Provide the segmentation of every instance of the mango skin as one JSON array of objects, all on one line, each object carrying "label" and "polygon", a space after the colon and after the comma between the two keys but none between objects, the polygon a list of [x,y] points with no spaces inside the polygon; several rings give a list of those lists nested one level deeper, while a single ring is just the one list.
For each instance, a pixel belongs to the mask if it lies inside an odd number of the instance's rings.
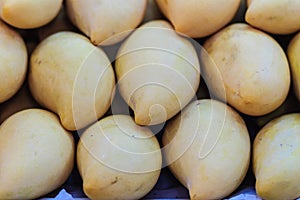
[{"label": "mango skin", "polygon": [[75,26],[79,28],[84,34],[88,36],[93,44],[98,45],[112,45],[117,43],[121,41],[131,33],[142,21],[144,17],[146,10],[147,0],[129,0],[125,1],[121,0],[101,0],[101,2],[92,0],[65,0],[66,7],[69,18]]},{"label": "mango skin", "polygon": [[187,1],[177,0],[156,0],[156,2],[161,11],[172,24],[177,32],[188,36],[194,38],[198,38],[207,36],[212,34],[218,31],[233,19],[238,9],[241,2],[240,0],[191,0]]},{"label": "mango skin", "polygon": [[165,159],[165,163],[168,164],[170,169],[177,179],[189,190],[190,198],[194,200],[218,199],[222,199],[234,191],[241,183],[245,176],[249,166],[250,156],[250,141],[248,131],[244,121],[238,113],[228,106],[215,100],[207,99],[201,99],[190,103],[181,113],[171,120],[168,123],[163,134],[163,151]]},{"label": "mango skin", "polygon": [[53,34],[39,44],[32,53],[30,60],[30,67],[28,80],[31,93],[37,102],[42,106],[58,114],[64,127],[71,131],[83,128],[96,121],[108,110],[112,99],[114,95],[115,79],[114,72],[107,56],[101,49],[91,44],[88,38],[76,33],[67,31]]},{"label": "mango skin", "polygon": [[61,186],[67,179],[73,169],[75,148],[74,140],[72,134],[64,129],[61,125],[58,117],[54,114],[48,111],[40,109],[26,109],[11,116],[2,123],[0,127],[0,169],[1,173],[0,180],[0,199],[12,200],[19,199],[34,199],[45,195]]},{"label": "mango skin", "polygon": [[205,41],[204,45],[204,49],[201,53],[201,58],[203,62],[202,72],[204,79],[207,84],[210,91],[216,98],[228,103],[242,113],[253,116],[259,116],[267,114],[273,111],[281,105],[285,100],[288,94],[290,87],[290,73],[289,64],[285,53],[279,44],[271,37],[265,33],[246,24],[242,23],[236,23],[226,27]]},{"label": "mango skin", "polygon": [[245,16],[245,21],[254,27],[273,34],[290,34],[300,30],[300,2],[297,0],[265,0],[261,1],[257,0],[247,0],[248,7]]},{"label": "mango skin", "polygon": [[128,105],[133,109],[136,123],[142,125],[153,125],[163,123],[175,115],[194,98],[200,82],[200,66],[197,53],[191,41],[184,37],[177,34],[169,22],[162,20],[154,20],[146,23],[139,27],[120,47],[118,52],[116,61],[115,68],[120,94]]},{"label": "mango skin", "polygon": [[37,28],[47,24],[56,17],[62,5],[63,0],[41,0],[37,3],[36,1],[26,0],[0,0],[0,16],[2,20],[11,25],[17,28],[24,29],[28,29]]},{"label": "mango skin", "polygon": [[300,31],[299,33],[294,36],[294,37],[290,42],[288,46],[287,53],[290,64],[291,73],[293,84],[293,89],[296,96],[299,101],[300,101],[300,54],[299,56],[300,48]]},{"label": "mango skin", "polygon": [[255,187],[258,195],[262,198],[268,200],[279,200],[284,199],[291,200],[300,197],[300,188],[299,184],[300,172],[299,174],[300,162],[299,154],[300,152],[300,138],[299,134],[300,130],[300,114],[298,113],[289,114],[283,115],[271,121],[261,129],[254,140],[253,149],[253,169],[256,179]]},{"label": "mango skin", "polygon": [[77,147],[77,165],[81,176],[83,180],[83,189],[85,193],[89,198],[94,200],[123,199],[139,199],[146,195],[153,188],[157,181],[160,174],[162,162],[162,157],[158,141],[149,128],[136,125],[131,117],[126,115],[113,115],[104,118],[92,125],[82,133],[80,140]]},{"label": "mango skin", "polygon": [[25,79],[27,71],[27,67],[28,57],[26,46],[20,34],[4,23],[0,20],[0,41],[1,45],[0,50],[0,103],[1,103],[9,99],[16,94],[21,87]]}]

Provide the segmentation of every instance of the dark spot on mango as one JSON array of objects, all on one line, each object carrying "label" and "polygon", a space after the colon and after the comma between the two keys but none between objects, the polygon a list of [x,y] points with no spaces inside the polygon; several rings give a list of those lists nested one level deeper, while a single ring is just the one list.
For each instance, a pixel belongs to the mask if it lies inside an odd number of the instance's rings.
[{"label": "dark spot on mango", "polygon": [[40,65],[42,62],[41,60],[37,59],[35,61],[36,64]]},{"label": "dark spot on mango", "polygon": [[143,188],[144,184],[142,182],[142,184],[138,186],[139,187],[135,189],[135,193],[136,192]]},{"label": "dark spot on mango", "polygon": [[118,181],[118,177],[114,177],[116,178],[111,182],[111,185],[116,184]]}]

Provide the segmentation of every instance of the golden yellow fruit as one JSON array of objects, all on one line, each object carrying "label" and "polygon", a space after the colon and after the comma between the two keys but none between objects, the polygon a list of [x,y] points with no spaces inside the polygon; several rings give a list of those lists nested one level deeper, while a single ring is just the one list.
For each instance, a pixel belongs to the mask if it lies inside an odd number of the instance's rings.
[{"label": "golden yellow fruit", "polygon": [[217,31],[231,21],[235,15],[238,9],[240,4],[240,0],[190,0],[186,1],[178,0],[156,0],[159,7],[164,14],[171,22],[175,28],[176,31],[184,34],[191,37],[196,38],[207,36]]},{"label": "golden yellow fruit", "polygon": [[194,101],[183,110],[181,114],[172,119],[167,125],[163,134],[163,148],[166,162],[173,173],[180,182],[189,190],[190,198],[196,200],[217,199],[221,199],[232,193],[241,183],[245,176],[248,169],[250,157],[250,141],[246,125],[238,113],[228,106],[215,100],[202,100]]},{"label": "golden yellow fruit", "polygon": [[7,25],[0,21],[0,45],[1,43],[0,52],[0,103],[1,103],[7,100],[17,93],[24,81],[26,75],[27,69],[27,52],[25,44],[22,38],[16,31],[9,27]]},{"label": "golden yellow fruit", "polygon": [[293,114],[286,114],[275,119],[270,122],[260,130],[255,139],[253,146],[253,169],[256,179],[256,183],[255,187],[258,195],[262,198],[268,200],[296,199],[296,198],[300,197],[300,187],[299,183],[300,171],[299,172],[300,164],[300,159],[299,155],[300,151],[300,113],[295,113]]},{"label": "golden yellow fruit", "polygon": [[200,82],[200,68],[197,53],[191,42],[187,39],[177,34],[169,23],[163,20],[154,20],[146,23],[137,29],[121,46],[118,52],[115,67],[120,92],[122,96],[134,112],[136,123],[142,125],[157,124],[162,123],[169,119],[179,112],[194,97]]},{"label": "golden yellow fruit", "polygon": [[3,122],[0,127],[0,169],[1,173],[0,180],[0,199],[34,199],[47,194],[56,189],[64,183],[70,174],[73,168],[75,147],[72,134],[66,131],[61,125],[57,116],[51,112],[39,109],[27,109],[13,115]]},{"label": "golden yellow fruit", "polygon": [[59,11],[62,5],[63,0],[41,0],[37,1],[27,0],[0,0],[0,15],[2,20],[13,26],[18,28],[25,29],[37,28],[42,26],[48,23],[55,18]]},{"label": "golden yellow fruit", "polygon": [[291,72],[294,90],[295,94],[299,101],[300,101],[300,33],[294,36],[294,37],[290,42],[287,50],[288,60],[289,58]]},{"label": "golden yellow fruit", "polygon": [[89,198],[94,200],[121,199],[139,199],[145,195],[153,188],[157,181],[160,174],[162,162],[160,147],[156,138],[153,134],[150,129],[136,125],[130,116],[122,115],[114,115],[102,119],[85,130],[81,136],[77,149],[77,162],[78,168],[83,180],[83,188],[85,193]]},{"label": "golden yellow fruit", "polygon": [[203,76],[211,92],[220,99],[227,102],[241,112],[250,115],[257,116],[269,113],[279,107],[285,100],[289,91],[290,83],[290,72],[287,58],[281,46],[270,36],[246,24],[239,23],[233,24],[223,29],[208,39],[204,44],[204,49],[201,54],[201,58],[203,62]]},{"label": "golden yellow fruit", "polygon": [[91,0],[66,0],[66,6],[68,14],[70,19],[73,23],[75,25],[90,38],[93,44],[98,45],[109,45],[114,44],[122,40],[135,28],[142,22],[145,13],[147,0],[112,0],[103,0],[99,1]]},{"label": "golden yellow fruit", "polygon": [[300,30],[300,1],[296,0],[262,0],[264,1],[258,0],[248,0],[248,8],[246,12],[245,19],[248,23],[255,27],[274,34],[289,34]]},{"label": "golden yellow fruit", "polygon": [[79,34],[71,32],[59,32],[48,37],[39,44],[32,54],[30,60],[29,83],[30,89],[37,102],[43,106],[58,114],[64,127],[69,130],[76,130],[84,127],[96,121],[107,111],[109,107],[114,94],[115,79],[113,70],[109,60],[105,53],[99,48],[91,44],[87,38]]}]

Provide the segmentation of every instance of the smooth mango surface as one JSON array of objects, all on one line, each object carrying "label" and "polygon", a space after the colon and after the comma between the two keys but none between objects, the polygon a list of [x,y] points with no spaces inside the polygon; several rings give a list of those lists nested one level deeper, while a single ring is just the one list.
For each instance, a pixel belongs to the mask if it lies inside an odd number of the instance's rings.
[{"label": "smooth mango surface", "polygon": [[2,20],[11,25],[17,28],[25,29],[29,29],[41,27],[41,26],[45,25],[55,18],[59,11],[62,5],[63,0],[41,0],[37,1],[27,0],[0,0],[0,16]]},{"label": "smooth mango surface", "polygon": [[114,199],[139,199],[146,195],[155,185],[160,174],[162,162],[162,157],[158,141],[149,128],[136,125],[130,116],[122,115],[113,115],[102,119],[88,128],[81,136],[77,149],[77,162],[78,168],[83,180],[83,188],[85,193],[89,198],[101,200]]},{"label": "smooth mango surface", "polygon": [[177,34],[169,23],[164,20],[155,20],[146,23],[135,31],[121,46],[118,52],[115,67],[116,74],[120,93],[128,105],[133,109],[136,123],[143,125],[152,125],[162,123],[174,116],[194,97],[200,82],[200,65],[198,60],[197,53],[191,41]]},{"label": "smooth mango surface", "polygon": [[71,32],[60,32],[50,36],[39,44],[32,54],[30,60],[29,85],[33,96],[38,103],[58,114],[64,127],[69,130],[75,130],[80,129],[96,121],[107,111],[109,107],[114,94],[115,79],[113,70],[107,55],[99,48],[91,44],[87,38],[79,34]]},{"label": "smooth mango surface", "polygon": [[244,178],[248,169],[250,158],[250,142],[248,132],[245,123],[238,113],[228,106],[215,100],[204,99],[202,100],[192,101],[181,113],[171,120],[168,123],[163,134],[163,150],[165,157],[165,161],[177,179],[189,190],[190,198],[195,200],[204,199],[222,199],[231,193],[237,188]]},{"label": "smooth mango surface", "polygon": [[290,34],[300,30],[300,2],[297,0],[248,0],[248,8],[246,12],[245,19],[249,24],[255,27],[270,33],[275,34]]},{"label": "smooth mango surface", "polygon": [[278,43],[271,37],[263,32],[243,23],[237,23],[228,26],[217,33],[204,42],[204,49],[201,53],[201,58],[203,62],[203,72],[204,80],[213,94],[222,101],[227,102],[241,112],[248,115],[257,116],[263,115],[272,112],[282,104],[286,98],[290,87],[290,70],[288,61],[284,51]]},{"label": "smooth mango surface", "polygon": [[11,116],[2,123],[0,127],[0,169],[1,173],[0,180],[0,199],[34,199],[47,194],[62,185],[66,180],[70,174],[73,168],[75,147],[74,140],[72,134],[66,131],[61,125],[58,117],[54,114],[48,111],[40,109],[26,109]]},{"label": "smooth mango surface", "polygon": [[0,50],[0,103],[4,102],[13,96],[21,87],[25,79],[26,74],[27,70],[27,50],[24,42],[21,36],[14,30],[8,26],[4,23],[0,21],[0,41],[1,45]]},{"label": "smooth mango surface", "polygon": [[288,48],[287,53],[290,64],[291,73],[293,84],[295,94],[299,101],[300,101],[300,33],[299,33],[294,36],[294,37],[290,42]]},{"label": "smooth mango surface", "polygon": [[156,0],[157,3],[162,12],[171,22],[175,28],[177,32],[184,34],[190,37],[195,38],[204,37],[214,33],[220,29],[232,20],[236,13],[241,2],[240,0],[191,0],[187,1],[177,0]]},{"label": "smooth mango surface", "polygon": [[255,187],[258,195],[262,198],[267,200],[293,199],[300,197],[299,175],[300,161],[299,155],[300,151],[300,113],[295,113],[293,114],[289,114],[283,115],[271,121],[260,130],[255,139],[253,146],[253,169],[256,179],[256,183]]},{"label": "smooth mango surface", "polygon": [[141,23],[144,17],[146,9],[147,0],[129,0],[125,1],[121,0],[113,0],[115,1],[107,0],[96,1],[94,0],[66,0],[66,6],[69,17],[73,24],[79,28],[83,32],[90,37],[91,42],[96,45],[111,45],[121,41],[134,29]]}]

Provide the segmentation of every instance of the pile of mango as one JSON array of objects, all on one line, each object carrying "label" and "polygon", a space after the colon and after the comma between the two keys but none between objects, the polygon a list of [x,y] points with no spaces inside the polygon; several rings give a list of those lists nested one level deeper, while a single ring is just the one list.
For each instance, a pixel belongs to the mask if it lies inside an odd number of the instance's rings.
[{"label": "pile of mango", "polygon": [[254,173],[256,193],[263,199],[297,199],[300,194],[300,0],[295,0],[145,0],[0,0],[0,199],[35,199],[44,197],[64,184],[76,167],[82,179],[82,189],[88,199],[140,199],[152,191],[157,183],[163,168],[167,168],[188,191],[190,199],[223,199],[231,195],[242,183],[249,171]]}]

